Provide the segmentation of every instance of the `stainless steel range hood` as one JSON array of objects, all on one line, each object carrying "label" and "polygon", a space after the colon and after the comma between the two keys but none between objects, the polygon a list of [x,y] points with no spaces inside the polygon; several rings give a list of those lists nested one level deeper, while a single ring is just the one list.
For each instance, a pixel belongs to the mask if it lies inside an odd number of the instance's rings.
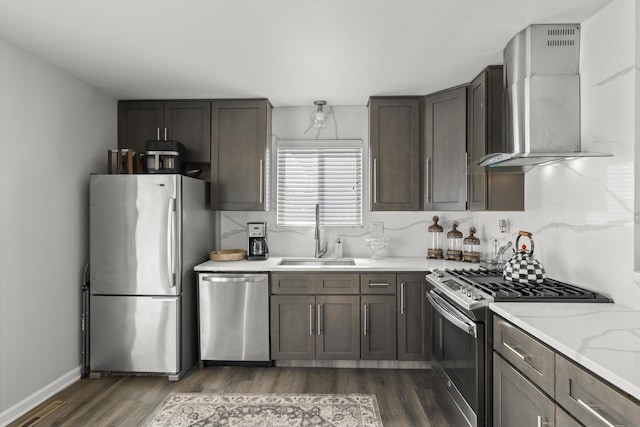
[{"label": "stainless steel range hood", "polygon": [[513,37],[504,50],[504,88],[505,152],[488,154],[475,161],[469,167],[523,167],[525,171],[531,166],[584,157],[610,156],[602,153],[590,153],[581,151],[580,132],[580,78],[579,74],[580,24],[546,24],[542,25],[531,25]]}]

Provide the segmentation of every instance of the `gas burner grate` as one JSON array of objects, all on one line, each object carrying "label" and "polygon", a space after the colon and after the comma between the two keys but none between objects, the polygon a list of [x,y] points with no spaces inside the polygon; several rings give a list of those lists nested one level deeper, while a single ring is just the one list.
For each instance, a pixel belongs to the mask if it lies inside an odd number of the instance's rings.
[{"label": "gas burner grate", "polygon": [[610,300],[604,296],[579,287],[548,278],[540,284],[526,284],[508,281],[502,277],[502,270],[471,269],[467,270],[459,269],[452,269],[446,271],[461,280],[490,295],[497,301],[507,302],[512,301],[546,301],[550,302],[577,301],[583,300],[609,302]]}]

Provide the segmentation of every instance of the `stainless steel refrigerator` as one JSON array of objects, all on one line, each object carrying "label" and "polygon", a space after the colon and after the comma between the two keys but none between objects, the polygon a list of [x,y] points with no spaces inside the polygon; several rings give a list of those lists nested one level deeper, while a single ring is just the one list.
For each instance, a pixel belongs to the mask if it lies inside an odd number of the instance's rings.
[{"label": "stainless steel refrigerator", "polygon": [[213,243],[211,233],[211,212],[208,208],[208,189],[205,181],[174,174],[150,174],[146,175],[92,175],[90,182],[90,243],[89,360],[91,375],[109,372],[168,374],[170,380],[177,380],[197,362],[197,333],[196,278],[193,267],[208,259],[208,251]]}]

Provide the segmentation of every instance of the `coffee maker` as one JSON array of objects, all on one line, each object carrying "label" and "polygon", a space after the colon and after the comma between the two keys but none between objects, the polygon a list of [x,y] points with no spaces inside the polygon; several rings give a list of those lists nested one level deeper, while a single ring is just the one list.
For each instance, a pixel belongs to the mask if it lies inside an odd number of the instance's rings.
[{"label": "coffee maker", "polygon": [[248,239],[248,253],[247,260],[265,260],[268,258],[269,254],[268,246],[266,237],[267,227],[267,222],[251,222],[247,223]]}]

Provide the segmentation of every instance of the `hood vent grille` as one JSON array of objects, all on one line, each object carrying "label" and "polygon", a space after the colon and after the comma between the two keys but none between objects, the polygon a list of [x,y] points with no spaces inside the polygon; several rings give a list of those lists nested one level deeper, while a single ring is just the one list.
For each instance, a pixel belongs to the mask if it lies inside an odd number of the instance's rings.
[{"label": "hood vent grille", "polygon": [[[547,29],[547,35],[549,38],[547,41],[547,46],[552,47],[571,47],[576,46],[577,42],[576,38],[579,37],[579,33],[573,28],[564,28],[560,29]],[[557,38],[559,37],[565,37],[563,38]]]}]

